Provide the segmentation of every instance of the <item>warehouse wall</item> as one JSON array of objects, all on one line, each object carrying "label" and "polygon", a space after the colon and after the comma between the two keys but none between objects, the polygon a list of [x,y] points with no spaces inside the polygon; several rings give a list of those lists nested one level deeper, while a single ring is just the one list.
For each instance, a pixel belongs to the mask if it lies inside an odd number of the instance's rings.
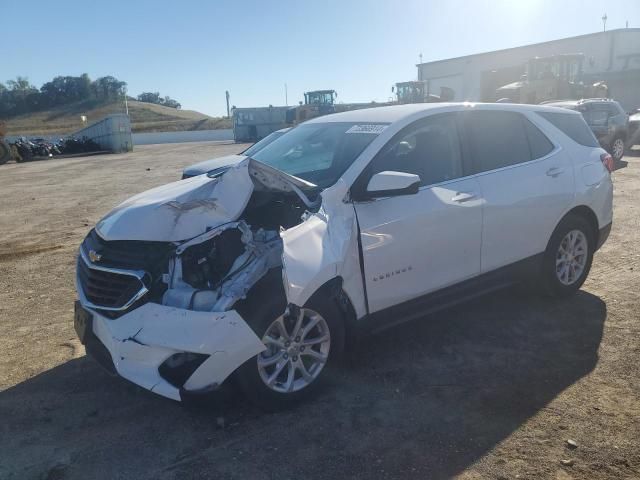
[{"label": "warehouse wall", "polygon": [[[449,86],[457,91],[455,100],[462,101],[466,100],[477,101],[482,100],[482,79],[493,70],[504,70],[509,72],[510,79],[504,83],[516,82],[524,72],[524,66],[529,58],[572,53],[583,53],[586,58],[583,66],[585,75],[597,80],[615,79],[617,91],[627,108],[640,107],[640,97],[628,90],[635,90],[635,80],[640,69],[640,29],[635,28],[603,32],[492,52],[426,63],[418,65],[420,79],[427,81],[436,88],[431,88],[431,93],[438,93],[439,85]],[[616,90],[612,89],[612,95],[616,97]]]}]

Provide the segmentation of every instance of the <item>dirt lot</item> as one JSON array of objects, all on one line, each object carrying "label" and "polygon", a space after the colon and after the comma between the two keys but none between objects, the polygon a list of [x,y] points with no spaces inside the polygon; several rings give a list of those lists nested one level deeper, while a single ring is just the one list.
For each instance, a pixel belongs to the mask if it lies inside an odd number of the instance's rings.
[{"label": "dirt lot", "polygon": [[[240,398],[225,406],[184,407],[109,376],[85,356],[72,328],[74,254],[84,235],[108,209],[134,193],[178,178],[181,168],[196,161],[241,150],[242,146],[205,143],[140,147],[135,153],[0,166],[0,479],[83,479],[288,478],[418,478],[509,479],[572,478],[595,479],[640,478],[640,211],[640,157],[626,157],[615,174],[615,220],[610,240],[595,257],[593,270],[582,292],[567,301],[548,302],[508,290],[367,339],[321,397],[288,413],[262,414]],[[578,448],[568,449],[567,439],[574,439]]]}]

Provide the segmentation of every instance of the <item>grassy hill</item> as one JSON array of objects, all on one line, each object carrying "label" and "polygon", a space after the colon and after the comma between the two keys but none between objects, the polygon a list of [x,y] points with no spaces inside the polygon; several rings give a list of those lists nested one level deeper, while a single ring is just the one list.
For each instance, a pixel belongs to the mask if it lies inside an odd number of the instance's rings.
[{"label": "grassy hill", "polygon": [[[93,100],[56,107],[49,110],[26,114],[7,119],[6,124],[7,135],[32,135],[65,134],[74,132],[82,128],[81,115],[86,115],[88,125],[99,120],[107,115],[115,113],[124,113],[124,103],[99,103]],[[129,101],[129,113],[131,120],[133,132],[150,132],[203,130],[227,128],[231,128],[231,120],[224,118],[215,118],[192,110],[180,110],[153,104],[134,101]]]}]

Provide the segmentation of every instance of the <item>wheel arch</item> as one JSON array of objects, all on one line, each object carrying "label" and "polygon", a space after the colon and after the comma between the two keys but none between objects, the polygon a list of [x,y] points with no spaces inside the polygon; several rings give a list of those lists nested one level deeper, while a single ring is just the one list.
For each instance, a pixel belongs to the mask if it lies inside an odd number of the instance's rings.
[{"label": "wheel arch", "polygon": [[[554,232],[565,219],[570,216],[576,216],[584,219],[591,226],[591,238],[594,245],[598,245],[599,229],[599,224],[597,216],[591,208],[585,205],[580,205],[574,207],[565,214],[558,222],[555,227]],[[549,241],[552,240],[550,236]]]},{"label": "wheel arch", "polygon": [[305,304],[318,296],[322,296],[335,302],[338,308],[342,312],[345,330],[345,349],[349,350],[356,344],[359,336],[359,332],[356,311],[352,301],[348,294],[343,287],[343,277],[337,276],[323,283],[310,297]]},{"label": "wheel arch", "polygon": [[618,128],[615,134],[614,135],[613,140],[617,139],[615,138],[620,138],[626,141],[628,136],[628,133],[626,129],[622,128]]}]

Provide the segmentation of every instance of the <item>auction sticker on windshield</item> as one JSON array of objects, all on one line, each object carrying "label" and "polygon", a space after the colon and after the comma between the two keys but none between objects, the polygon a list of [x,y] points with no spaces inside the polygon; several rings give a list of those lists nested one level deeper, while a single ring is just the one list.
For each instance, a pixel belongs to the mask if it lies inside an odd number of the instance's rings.
[{"label": "auction sticker on windshield", "polygon": [[388,127],[388,125],[372,124],[365,124],[361,125],[354,125],[348,129],[345,133],[363,133],[374,134],[378,135]]}]

